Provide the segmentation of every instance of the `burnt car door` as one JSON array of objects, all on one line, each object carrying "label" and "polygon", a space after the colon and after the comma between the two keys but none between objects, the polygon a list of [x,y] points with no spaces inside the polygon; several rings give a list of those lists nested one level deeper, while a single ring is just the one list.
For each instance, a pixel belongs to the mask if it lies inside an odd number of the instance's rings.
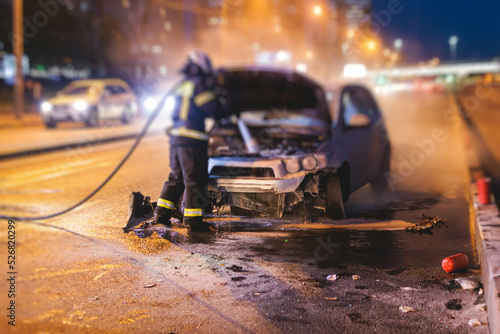
[{"label": "burnt car door", "polygon": [[351,192],[355,191],[376,178],[379,174],[385,147],[385,138],[387,137],[379,109],[371,93],[365,87],[354,85],[349,85],[344,88],[341,94],[339,122],[340,138],[340,143],[345,151],[350,163],[351,177]]}]

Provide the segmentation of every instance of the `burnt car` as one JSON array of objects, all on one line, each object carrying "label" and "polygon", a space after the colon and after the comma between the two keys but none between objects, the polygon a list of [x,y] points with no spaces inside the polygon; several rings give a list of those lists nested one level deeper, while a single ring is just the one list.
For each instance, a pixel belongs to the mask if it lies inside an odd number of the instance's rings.
[{"label": "burnt car", "polygon": [[345,219],[344,206],[350,194],[369,183],[376,191],[387,187],[386,174],[390,169],[391,151],[390,144],[379,107],[369,90],[360,85],[345,85],[332,89],[326,89],[316,82],[300,74],[283,70],[255,68],[238,68],[224,71],[222,80],[226,89],[232,116],[217,123],[210,132],[209,151],[209,179],[208,192],[215,216],[234,215],[270,217],[280,218],[289,215],[297,217],[323,214],[332,219]]}]

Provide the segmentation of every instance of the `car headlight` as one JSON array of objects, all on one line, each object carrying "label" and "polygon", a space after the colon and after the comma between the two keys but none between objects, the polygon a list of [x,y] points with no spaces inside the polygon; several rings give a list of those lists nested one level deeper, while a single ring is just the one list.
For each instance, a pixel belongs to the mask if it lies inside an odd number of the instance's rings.
[{"label": "car headlight", "polygon": [[87,101],[79,100],[74,103],[73,104],[73,108],[78,111],[83,111],[87,109],[88,107]]},{"label": "car headlight", "polygon": [[306,156],[302,161],[302,168],[305,170],[309,171],[314,169],[318,166],[318,162],[316,158],[313,156]]},{"label": "car headlight", "polygon": [[291,159],[284,161],[284,162],[286,170],[289,173],[294,173],[299,172],[301,168],[300,163],[298,159]]},{"label": "car headlight", "polygon": [[44,112],[48,112],[52,110],[52,106],[51,103],[47,102],[43,102],[41,105],[41,110]]},{"label": "car headlight", "polygon": [[155,98],[149,97],[144,101],[144,107],[149,111],[153,111],[157,106],[157,102]]},{"label": "car headlight", "polygon": [[174,97],[171,96],[167,98],[165,102],[165,110],[168,112],[172,112],[174,110],[176,103],[174,102],[176,102]]}]

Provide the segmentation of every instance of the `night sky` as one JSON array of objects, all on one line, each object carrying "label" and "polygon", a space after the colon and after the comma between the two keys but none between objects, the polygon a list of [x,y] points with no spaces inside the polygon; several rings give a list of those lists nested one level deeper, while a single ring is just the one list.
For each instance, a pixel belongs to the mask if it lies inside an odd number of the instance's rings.
[{"label": "night sky", "polygon": [[[457,51],[457,59],[461,61],[490,60],[495,57],[500,57],[500,0],[483,0],[475,2],[468,0],[399,0],[403,9],[400,14],[393,15],[388,25],[382,28],[380,33],[386,46],[393,48],[393,42],[397,37],[403,40],[403,52],[406,63],[415,63],[422,60],[428,60],[437,56],[444,62],[450,61],[450,48],[448,42],[449,37],[453,35],[458,36],[459,40]],[[382,10],[387,10],[388,3],[392,0],[373,0],[373,11],[378,13]]]}]

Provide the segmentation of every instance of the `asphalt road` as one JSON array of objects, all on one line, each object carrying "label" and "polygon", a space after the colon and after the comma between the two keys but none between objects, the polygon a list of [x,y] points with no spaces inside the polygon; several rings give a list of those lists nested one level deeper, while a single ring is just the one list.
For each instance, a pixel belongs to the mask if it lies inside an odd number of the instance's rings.
[{"label": "asphalt road", "polygon": [[[216,235],[193,238],[191,242],[174,245],[156,237],[142,239],[122,232],[130,193],[138,190],[155,198],[168,174],[167,139],[163,136],[149,136],[129,162],[105,188],[82,207],[63,216],[45,221],[29,223],[16,222],[16,328],[9,326],[4,316],[0,324],[0,332],[26,333],[30,332],[187,333],[281,332],[354,333],[374,332],[393,333],[487,333],[487,327],[469,328],[468,321],[474,317],[485,323],[486,313],[475,310],[475,305],[483,302],[477,291],[464,291],[449,282],[459,277],[479,278],[469,227],[468,178],[463,147],[464,133],[449,97],[445,95],[405,93],[380,97],[393,147],[391,188],[384,196],[375,196],[367,186],[354,194],[345,209],[349,219],[401,220],[413,223],[421,222],[422,215],[443,217],[447,223],[433,229],[431,234],[419,234],[402,231],[344,231],[336,229],[268,229],[250,230],[224,227]],[[3,161],[0,167],[0,212],[18,215],[38,215],[51,213],[75,203],[101,182],[127,150],[131,140],[109,144]],[[446,274],[440,267],[442,258],[459,252],[465,252],[473,262],[468,270],[455,274]],[[0,280],[2,310],[8,308],[7,251],[1,251],[0,258],[5,278]],[[0,247],[7,249],[7,225],[5,221],[0,232]],[[444,305],[455,298],[460,310],[449,309]],[[399,306],[411,306],[417,312],[401,313]],[[333,273],[340,277],[335,282],[325,278]]]}]

